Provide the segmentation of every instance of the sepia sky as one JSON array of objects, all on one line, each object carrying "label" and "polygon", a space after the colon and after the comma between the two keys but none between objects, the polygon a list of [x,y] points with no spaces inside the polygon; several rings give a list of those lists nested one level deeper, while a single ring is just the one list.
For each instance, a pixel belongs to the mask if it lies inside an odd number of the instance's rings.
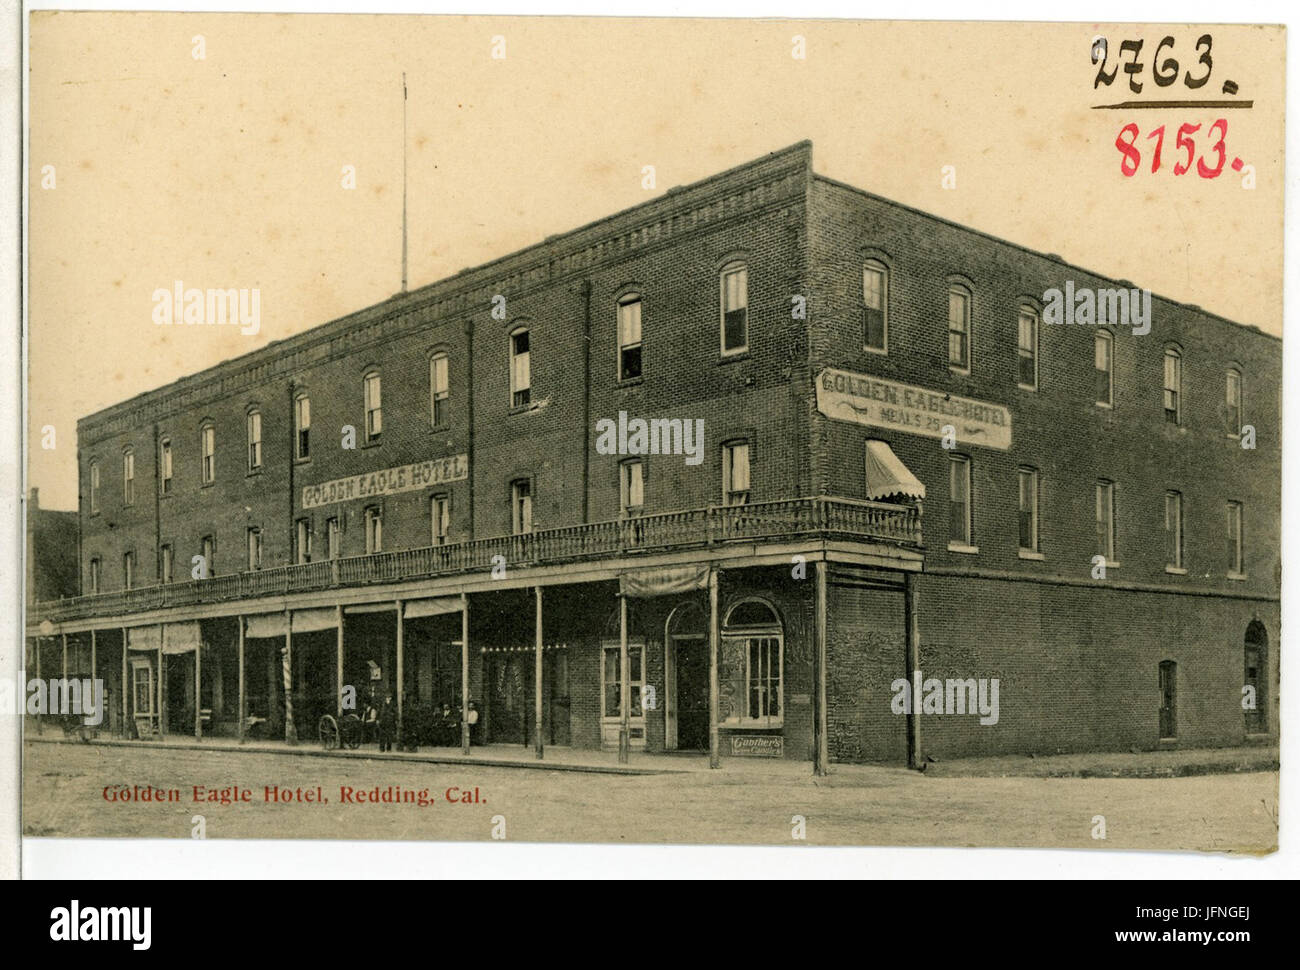
[{"label": "sepia sky", "polygon": [[[407,73],[410,288],[421,286],[806,138],[819,173],[1280,335],[1281,330],[1284,32],[1279,28],[1023,24],[37,12],[30,20],[29,263],[29,480],[46,508],[76,508],[75,421],[81,416],[386,298],[400,288],[403,70]],[[244,336],[237,327],[156,327],[153,292],[179,281],[197,288],[259,288],[261,332]],[[1199,123],[1196,155],[1209,154],[1208,128],[1217,117],[1227,117],[1226,154],[1255,167],[1255,190],[1227,165],[1217,180],[1173,173],[1178,125]],[[1143,93],[1130,93],[1125,74],[1094,92],[1090,44],[1098,33],[1111,38],[1111,64],[1124,38],[1143,38]],[[1225,79],[1253,109],[1091,110],[1090,106],[1140,98],[1220,98]],[[1155,45],[1167,33],[1181,68],[1176,84],[1158,89],[1151,76]],[[1124,178],[1114,139],[1127,122],[1139,123],[1140,170]],[[1206,87],[1189,92],[1181,76],[1197,66],[1196,39],[1213,35],[1213,70]],[[1161,171],[1151,173],[1149,130],[1167,128]],[[940,187],[944,165],[956,166],[956,189]],[[795,34],[806,37],[806,60],[790,56]],[[645,165],[656,166],[656,189],[641,188]],[[341,187],[345,165],[356,166],[356,189]],[[45,425],[55,426],[56,448],[40,447]],[[490,57],[497,35],[505,37],[505,59]],[[205,58],[192,57],[196,35],[202,35]],[[50,165],[56,186],[41,188]]]}]

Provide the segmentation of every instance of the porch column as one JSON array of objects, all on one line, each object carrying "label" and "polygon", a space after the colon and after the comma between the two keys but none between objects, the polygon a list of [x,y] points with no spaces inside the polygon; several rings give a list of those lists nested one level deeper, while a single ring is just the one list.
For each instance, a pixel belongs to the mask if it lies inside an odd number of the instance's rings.
[{"label": "porch column", "polygon": [[121,628],[122,640],[121,663],[121,700],[120,704],[122,737],[126,740],[130,738],[129,726],[130,720],[129,702],[133,702],[132,691],[128,684],[128,653],[127,632],[126,628]]},{"label": "porch column", "polygon": [[340,603],[336,608],[336,714],[341,723],[343,712],[343,702],[344,654],[343,621],[343,609]]},{"label": "porch column", "polygon": [[61,633],[62,657],[62,679],[66,682],[68,670],[67,664],[68,660],[67,637],[67,633]]},{"label": "porch column", "polygon": [[164,662],[164,657],[162,646],[164,628],[162,623],[158,624],[159,644],[157,656],[158,668],[158,682],[156,691],[158,702],[158,727],[160,736],[165,735],[167,728],[167,721],[165,704],[166,700]]},{"label": "porch column", "polygon": [[395,603],[397,615],[396,622],[396,678],[397,726],[396,741],[399,747],[403,744],[403,706],[404,684],[404,630],[403,603],[399,598]]},{"label": "porch column", "polygon": [[238,686],[237,709],[237,736],[240,743],[244,743],[247,716],[246,705],[245,650],[245,631],[244,618],[241,614],[236,617],[238,631],[237,646]]},{"label": "porch column", "polygon": [[470,752],[469,697],[469,602],[466,594],[462,594],[462,626],[461,649],[462,703],[462,750],[467,756]]},{"label": "porch column", "polygon": [[828,772],[827,694],[826,690],[827,672],[827,579],[828,567],[825,559],[815,562],[815,636],[813,660],[813,712],[814,716],[813,731],[814,748],[813,757],[814,775],[825,776]]},{"label": "porch column", "polygon": [[538,760],[545,758],[542,730],[543,726],[543,599],[542,586],[535,586],[535,729],[536,733],[535,744],[535,753]]},{"label": "porch column", "polygon": [[629,759],[630,737],[630,668],[627,638],[627,597],[623,593],[618,594],[620,609],[620,721],[618,745],[618,763],[627,763]]},{"label": "porch column", "polygon": [[195,646],[194,685],[195,698],[194,717],[194,735],[196,740],[202,740],[201,685],[201,654],[202,644],[200,635],[200,640]]},{"label": "porch column", "polygon": [[[35,656],[34,660],[35,674],[39,689],[44,691],[45,687],[41,678],[41,637],[38,635],[33,638]],[[35,716],[35,723],[38,735],[43,733],[42,716],[39,714]],[[26,691],[28,685],[24,684],[22,689]],[[48,700],[48,690],[45,695]]]},{"label": "porch column", "polygon": [[915,679],[920,673],[920,647],[921,641],[918,616],[918,592],[915,575],[911,572],[905,572],[904,577],[906,643],[906,673],[911,689],[912,700],[907,717],[908,768],[918,769],[922,767],[920,717],[921,712],[916,701],[920,694]]},{"label": "porch column", "polygon": [[284,734],[286,743],[296,746],[298,739],[293,711],[292,658],[291,635],[291,611],[286,609],[285,614],[286,623],[285,642],[282,655],[282,677],[284,688],[285,717]]},{"label": "porch column", "polygon": [[[95,629],[90,629],[91,645],[91,662],[90,669],[92,685],[92,698],[94,695],[94,682],[97,677],[97,647]],[[102,723],[105,712],[99,711],[98,714]]]},{"label": "porch column", "polygon": [[709,623],[709,729],[710,767],[714,769],[720,768],[719,735],[718,729],[719,709],[719,672],[718,661],[720,636],[719,627],[719,579],[717,567],[712,567],[709,573],[710,618]]}]

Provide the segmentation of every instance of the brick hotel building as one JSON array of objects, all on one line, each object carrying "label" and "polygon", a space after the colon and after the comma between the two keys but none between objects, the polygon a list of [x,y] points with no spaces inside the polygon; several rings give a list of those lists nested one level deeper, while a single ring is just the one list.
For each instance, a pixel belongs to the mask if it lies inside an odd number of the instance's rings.
[{"label": "brick hotel building", "polygon": [[[815,174],[804,142],[444,280],[295,335],[92,415],[78,422],[80,596],[37,604],[28,617],[29,674],[103,677],[113,732],[314,739],[321,718],[342,713],[340,684],[414,704],[478,711],[461,743],[577,747],[803,759],[900,763],[922,757],[1239,744],[1277,736],[1280,545],[1280,340],[1189,305],[1156,296],[1151,330],[1043,323],[1045,290],[1130,286]],[[938,681],[999,680],[998,722],[981,726],[977,713],[897,714],[891,684],[915,668]],[[622,414],[668,434],[703,419],[702,462],[671,453],[609,455],[595,447],[597,422]]]}]

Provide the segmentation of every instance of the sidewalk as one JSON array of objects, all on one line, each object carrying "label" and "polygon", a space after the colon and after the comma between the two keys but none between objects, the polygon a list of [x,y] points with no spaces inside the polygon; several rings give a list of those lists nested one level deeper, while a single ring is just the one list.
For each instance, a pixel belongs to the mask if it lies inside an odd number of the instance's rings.
[{"label": "sidewalk", "polygon": [[1244,747],[1159,750],[1131,752],[1094,752],[1044,756],[1012,755],[957,759],[944,763],[929,763],[926,773],[941,777],[1127,778],[1134,779],[1169,778],[1247,772],[1278,771],[1280,764],[1278,745],[1253,745]]}]

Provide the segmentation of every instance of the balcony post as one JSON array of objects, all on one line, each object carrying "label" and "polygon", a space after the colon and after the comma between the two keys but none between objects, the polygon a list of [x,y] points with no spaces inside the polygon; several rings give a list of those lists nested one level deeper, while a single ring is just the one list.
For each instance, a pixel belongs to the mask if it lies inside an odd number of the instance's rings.
[{"label": "balcony post", "polygon": [[67,633],[61,633],[62,658],[61,677],[66,683],[68,670],[68,658],[67,637]]},{"label": "balcony post", "polygon": [[618,761],[622,764],[628,763],[630,746],[630,667],[627,637],[627,597],[621,591],[618,595],[620,612],[620,722],[618,744]]},{"label": "balcony post", "polygon": [[194,735],[196,740],[202,740],[201,687],[201,658],[202,640],[201,635],[199,641],[195,646],[194,683],[195,698],[194,719]]},{"label": "balcony post", "polygon": [[920,685],[917,681],[920,675],[920,655],[921,636],[919,628],[918,593],[915,574],[909,571],[904,574],[904,584],[906,643],[906,673],[911,689],[911,702],[907,719],[908,766],[916,770],[923,767],[921,759],[921,737],[919,700],[920,696]]},{"label": "balcony post", "polygon": [[236,616],[238,632],[237,641],[238,691],[237,706],[238,714],[237,737],[240,744],[245,741],[246,722],[247,718],[246,703],[245,643],[245,629],[244,618],[241,614]]},{"label": "balcony post", "polygon": [[[91,659],[90,672],[92,684],[92,693],[94,689],[93,685],[97,675],[97,646],[95,629],[90,629],[91,647]],[[99,711],[102,720],[103,713]]]},{"label": "balcony post", "polygon": [[396,686],[397,720],[396,742],[400,751],[404,743],[403,726],[404,664],[404,628],[403,601],[398,598],[395,602],[396,612]]},{"label": "balcony post", "polygon": [[718,723],[719,717],[719,673],[718,660],[720,635],[719,626],[719,579],[717,566],[712,566],[709,572],[708,579],[710,608],[709,631],[709,728],[710,768],[715,769],[720,768],[719,737]]},{"label": "balcony post", "polygon": [[342,693],[344,673],[344,615],[342,605],[336,603],[336,715],[340,722],[343,716],[343,697]]},{"label": "balcony post", "polygon": [[[41,644],[42,638],[39,634],[33,638],[34,650],[34,664],[36,679],[42,690],[44,689],[41,677]],[[35,721],[38,734],[42,733],[42,724],[43,716],[40,714],[36,714]],[[26,691],[26,685],[23,685],[23,690]],[[48,698],[48,691],[45,696]]]},{"label": "balcony post", "polygon": [[461,675],[462,679],[461,701],[462,715],[461,721],[462,733],[462,750],[465,755],[469,755],[471,740],[469,717],[469,603],[467,594],[462,593]]},{"label": "balcony post", "polygon": [[540,760],[544,758],[543,727],[543,598],[542,588],[539,584],[535,589],[535,702],[534,706],[536,735],[535,742],[535,757]]},{"label": "balcony post", "polygon": [[129,727],[129,701],[133,701],[133,690],[128,684],[128,656],[127,633],[126,628],[121,628],[122,640],[121,663],[121,690],[120,705],[122,738],[125,740],[130,738]]},{"label": "balcony post", "polygon": [[158,727],[160,736],[166,735],[168,726],[166,712],[165,669],[164,671],[165,657],[163,651],[164,625],[160,623],[158,627],[159,638],[157,655],[158,681],[156,689],[158,712]]},{"label": "balcony post", "polygon": [[285,609],[285,615],[286,625],[284,646],[282,652],[282,675],[285,697],[285,712],[284,739],[287,744],[294,745],[298,744],[298,739],[294,717],[293,704],[291,622],[291,610]]},{"label": "balcony post", "polygon": [[828,566],[824,558],[815,562],[816,591],[815,618],[815,639],[813,660],[814,674],[814,722],[813,726],[814,748],[814,775],[819,776],[828,775],[829,756],[828,750],[827,701],[826,683],[827,679],[827,646]]}]

